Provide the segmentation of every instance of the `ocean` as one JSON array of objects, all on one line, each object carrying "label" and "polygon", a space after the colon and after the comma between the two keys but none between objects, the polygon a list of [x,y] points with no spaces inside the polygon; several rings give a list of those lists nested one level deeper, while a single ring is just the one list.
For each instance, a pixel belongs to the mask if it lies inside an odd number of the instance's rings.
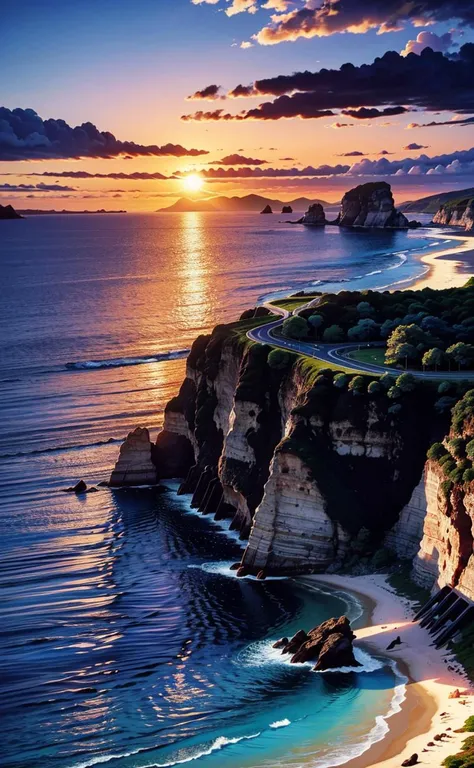
[{"label": "ocean", "polygon": [[156,435],[167,400],[176,393],[184,373],[184,357],[194,338],[219,323],[236,319],[242,311],[267,297],[292,291],[403,287],[426,272],[419,255],[445,246],[446,236],[438,231],[377,233],[308,229],[279,223],[279,216],[188,214],[38,216],[0,224],[0,276],[3,292],[0,313],[0,486],[0,586],[0,682],[2,726],[2,765],[6,768],[80,768],[105,763],[113,768],[172,766],[193,761],[200,767],[338,766],[384,735],[388,727],[385,717],[397,710],[403,697],[403,681],[388,660],[363,656],[361,671],[314,674],[309,667],[292,667],[270,648],[275,639],[345,612],[363,624],[365,611],[355,598],[339,593],[311,590],[294,580],[237,580],[228,565],[240,558],[242,544],[226,528],[190,511],[188,499],[177,496],[175,482],[162,495],[153,490],[101,491],[78,498],[61,492],[82,477],[90,486],[108,477],[122,439],[136,424],[148,425]]}]

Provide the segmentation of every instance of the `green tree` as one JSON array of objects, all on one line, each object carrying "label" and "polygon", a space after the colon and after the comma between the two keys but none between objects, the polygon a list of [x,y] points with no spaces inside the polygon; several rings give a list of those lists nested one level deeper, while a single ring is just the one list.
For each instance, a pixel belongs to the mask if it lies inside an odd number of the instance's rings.
[{"label": "green tree", "polygon": [[290,365],[291,361],[291,355],[287,352],[281,349],[273,349],[269,354],[267,360],[269,367],[275,370],[284,370]]},{"label": "green tree", "polygon": [[408,361],[415,362],[420,358],[420,349],[424,349],[429,346],[429,342],[433,342],[433,338],[414,323],[408,325],[400,325],[393,331],[388,339],[385,359],[388,364],[402,364],[407,368]]},{"label": "green tree", "polygon": [[307,323],[313,328],[315,332],[316,338],[318,337],[318,332],[324,323],[324,317],[319,314],[313,314],[308,317]]},{"label": "green tree", "polygon": [[342,389],[346,387],[348,383],[349,379],[348,375],[343,373],[338,373],[334,378],[333,383],[337,388]]},{"label": "green tree", "polygon": [[414,390],[416,386],[416,380],[413,375],[408,373],[404,373],[398,377],[396,381],[396,385],[401,391],[405,393],[410,392]]},{"label": "green tree", "polygon": [[471,365],[474,360],[474,346],[463,342],[458,342],[450,346],[447,350],[447,355],[457,363],[458,369]]},{"label": "green tree", "polygon": [[357,311],[361,317],[368,317],[374,314],[374,310],[370,303],[366,301],[362,301],[357,304]]},{"label": "green tree", "polygon": [[380,383],[379,381],[371,381],[369,385],[368,386],[368,393],[371,395],[376,395],[382,392],[383,391],[383,387]]},{"label": "green tree", "polygon": [[396,399],[400,398],[402,394],[402,390],[396,385],[394,385],[388,390],[387,395],[390,399]]},{"label": "green tree", "polygon": [[466,445],[465,450],[466,454],[470,459],[474,460],[474,440],[470,440]]},{"label": "green tree", "polygon": [[391,374],[387,373],[386,373],[381,376],[379,380],[385,390],[389,390],[395,383],[396,379],[396,377]]},{"label": "green tree", "polygon": [[375,339],[377,339],[379,335],[379,326],[372,318],[365,318],[358,321],[356,325],[349,329],[347,335],[349,340],[356,341],[365,341]]},{"label": "green tree", "polygon": [[326,343],[340,343],[344,341],[345,335],[343,329],[338,325],[335,324],[330,326],[326,329],[323,334],[323,341]]},{"label": "green tree", "polygon": [[286,319],[283,323],[282,332],[285,337],[295,339],[302,339],[308,337],[308,326],[306,320],[297,314]]},{"label": "green tree", "polygon": [[430,459],[437,460],[437,461],[447,454],[445,446],[440,442],[436,442],[431,446],[427,452],[427,457]]},{"label": "green tree", "polygon": [[354,393],[352,394],[361,394],[365,390],[366,382],[364,376],[357,375],[352,378],[349,384],[348,389]]},{"label": "green tree", "polygon": [[437,390],[438,394],[442,394],[440,395],[446,394],[450,391],[452,386],[451,382],[444,380],[439,385]]},{"label": "green tree", "polygon": [[436,347],[433,347],[424,353],[422,360],[422,365],[436,370],[446,362],[446,355],[443,350]]},{"label": "green tree", "polygon": [[457,437],[450,439],[448,443],[448,448],[450,452],[455,458],[459,459],[464,457],[465,453],[465,448],[464,439]]}]

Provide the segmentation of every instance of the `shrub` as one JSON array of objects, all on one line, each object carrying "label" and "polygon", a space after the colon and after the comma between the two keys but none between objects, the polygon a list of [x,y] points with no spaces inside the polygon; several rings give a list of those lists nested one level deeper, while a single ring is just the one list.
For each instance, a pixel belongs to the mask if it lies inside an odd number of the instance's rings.
[{"label": "shrub", "polygon": [[451,383],[448,381],[442,381],[439,385],[437,390],[438,394],[444,395],[445,394],[451,390]]},{"label": "shrub", "polygon": [[474,440],[470,440],[466,445],[465,450],[466,454],[470,459],[474,459]]},{"label": "shrub", "polygon": [[349,381],[349,376],[343,373],[340,373],[335,376],[333,381],[334,385],[335,386],[340,389],[342,389],[346,387]]},{"label": "shrub", "polygon": [[449,472],[449,479],[453,481],[453,483],[461,483],[463,479],[463,470],[457,467],[456,468]]},{"label": "shrub", "polygon": [[368,393],[371,395],[376,395],[383,391],[383,388],[379,381],[371,381],[368,386]]},{"label": "shrub", "polygon": [[448,448],[452,456],[456,458],[463,458],[465,454],[464,444],[464,440],[460,437],[456,437],[448,441]]},{"label": "shrub", "polygon": [[339,325],[333,324],[326,329],[323,334],[323,341],[326,343],[339,343],[344,341],[345,337],[344,331]]},{"label": "shrub", "polygon": [[269,354],[267,360],[269,367],[275,370],[284,370],[290,365],[292,357],[289,353],[283,350],[279,349],[273,349]]},{"label": "shrub", "polygon": [[288,318],[283,322],[282,329],[282,334],[286,337],[296,339],[306,338],[308,334],[308,326],[306,320],[302,317],[298,315],[295,315]]},{"label": "shrub", "polygon": [[442,467],[445,476],[448,477],[452,471],[454,471],[457,467],[456,462],[451,457],[451,459],[443,463]]},{"label": "shrub", "polygon": [[441,491],[446,499],[449,499],[450,494],[452,490],[453,484],[450,480],[445,480],[441,482],[440,487]]},{"label": "shrub", "polygon": [[388,390],[387,395],[390,399],[398,399],[401,397],[402,393],[401,389],[396,385],[394,385]]},{"label": "shrub", "polygon": [[439,465],[442,466],[446,463],[448,462],[452,462],[452,457],[450,453],[446,451],[446,452],[438,461]]},{"label": "shrub", "polygon": [[463,473],[462,479],[464,483],[469,483],[473,481],[474,481],[474,468],[467,468]]},{"label": "shrub", "polygon": [[434,405],[435,409],[439,412],[443,412],[452,408],[455,403],[455,398],[448,396],[443,396],[436,401]]},{"label": "shrub", "polygon": [[414,390],[416,385],[416,379],[412,374],[408,373],[404,373],[399,376],[396,381],[396,386],[403,392],[410,392]]},{"label": "shrub", "polygon": [[381,376],[379,380],[384,389],[388,390],[395,384],[396,378],[392,375],[388,373],[386,373]]},{"label": "shrub", "polygon": [[437,460],[441,459],[444,455],[448,455],[446,449],[442,443],[438,442],[432,445],[427,452],[427,457],[430,459]]},{"label": "shrub", "polygon": [[355,394],[361,394],[365,389],[365,378],[362,376],[354,376],[351,380],[349,384],[348,389]]}]

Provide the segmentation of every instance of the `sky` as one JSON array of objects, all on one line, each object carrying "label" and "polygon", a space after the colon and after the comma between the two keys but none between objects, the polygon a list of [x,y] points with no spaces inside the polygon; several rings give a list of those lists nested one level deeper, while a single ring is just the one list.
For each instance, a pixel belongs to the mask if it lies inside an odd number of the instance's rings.
[{"label": "sky", "polygon": [[474,4],[469,0],[285,0],[25,0],[20,4],[4,4],[0,21],[0,203],[20,208],[152,211],[172,203],[180,196],[244,195],[250,192],[286,200],[304,195],[336,202],[346,190],[364,181],[388,180],[398,202],[444,191],[474,186]]}]

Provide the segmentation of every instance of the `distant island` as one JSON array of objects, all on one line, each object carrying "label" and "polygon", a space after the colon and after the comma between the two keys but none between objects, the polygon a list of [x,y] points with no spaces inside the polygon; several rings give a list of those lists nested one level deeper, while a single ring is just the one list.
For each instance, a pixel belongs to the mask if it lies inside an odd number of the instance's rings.
[{"label": "distant island", "polygon": [[65,209],[59,210],[23,209],[19,212],[23,215],[19,217],[21,218],[24,216],[43,215],[51,215],[74,214],[121,214],[128,212],[125,210],[109,210],[101,209],[93,211],[87,210],[69,210]]},{"label": "distant island", "polygon": [[435,213],[443,206],[454,201],[468,200],[474,198],[474,187],[464,189],[451,191],[427,196],[414,201],[407,201],[399,205],[399,210],[405,213]]},{"label": "distant island", "polygon": [[302,197],[286,202],[276,199],[267,198],[253,193],[242,197],[235,196],[231,197],[219,196],[203,199],[197,199],[181,198],[169,207],[158,209],[157,213],[170,212],[255,212],[259,213],[268,206],[273,210],[289,207],[293,210],[302,211],[307,210],[311,204],[318,203],[325,206],[335,205],[323,200]]},{"label": "distant island", "polygon": [[10,205],[4,206],[0,205],[0,220],[13,219],[20,219],[24,217],[19,213]]}]

